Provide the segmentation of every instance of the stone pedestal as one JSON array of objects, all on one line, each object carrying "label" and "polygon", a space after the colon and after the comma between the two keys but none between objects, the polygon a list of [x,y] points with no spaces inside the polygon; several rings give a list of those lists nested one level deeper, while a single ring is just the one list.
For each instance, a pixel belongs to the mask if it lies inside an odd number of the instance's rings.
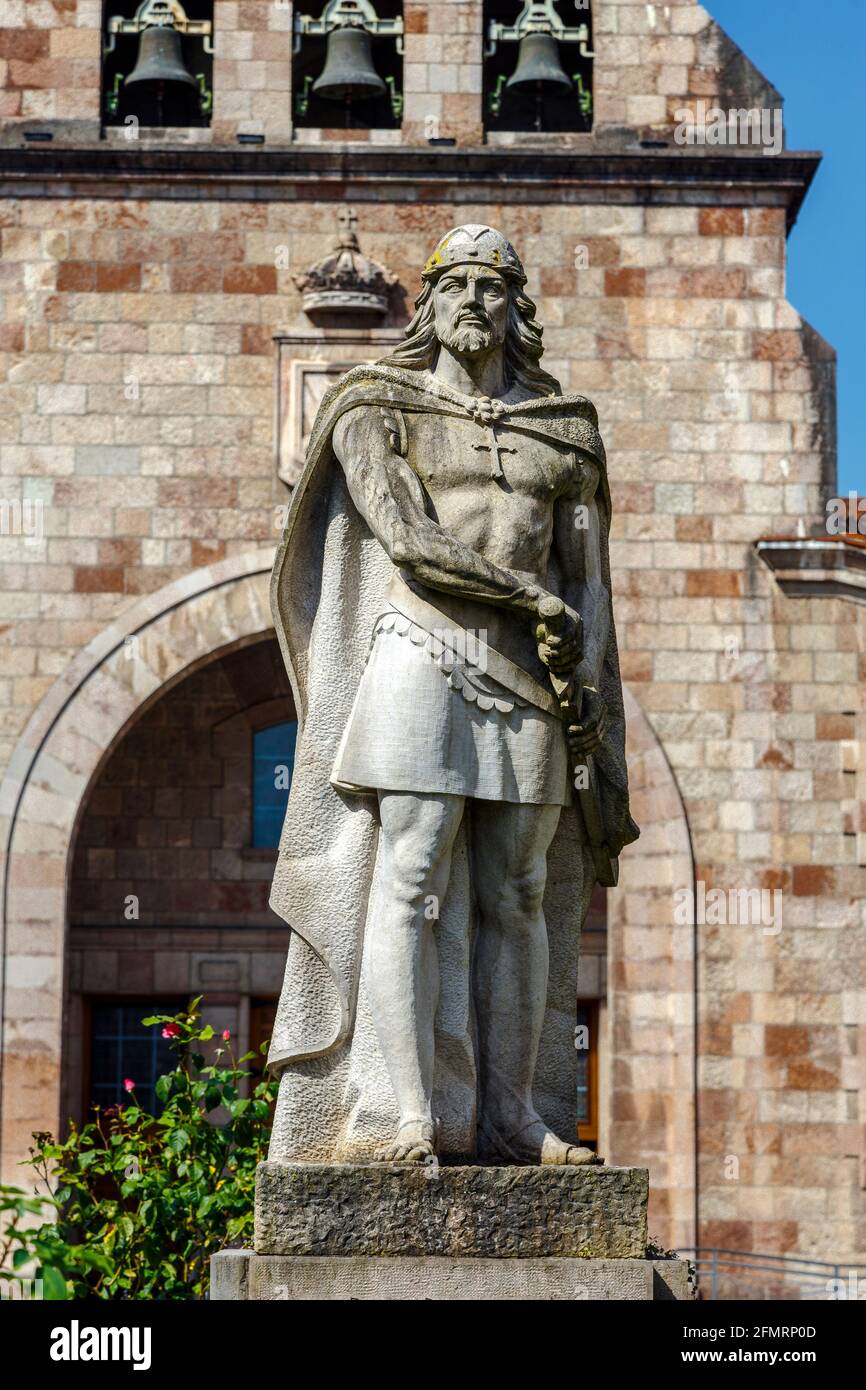
[{"label": "stone pedestal", "polygon": [[600,1167],[422,1167],[411,1165],[283,1165],[264,1162],[257,1173],[254,1251],[224,1251],[212,1258],[212,1300],[259,1300],[424,1299],[445,1300],[680,1299],[692,1296],[684,1261],[647,1259],[647,1170]]},{"label": "stone pedestal", "polygon": [[606,1167],[357,1165],[283,1165],[267,1162],[258,1166],[254,1247],[257,1254],[292,1256],[434,1256],[507,1258],[556,1257],[642,1258],[647,1247],[647,1170]]}]

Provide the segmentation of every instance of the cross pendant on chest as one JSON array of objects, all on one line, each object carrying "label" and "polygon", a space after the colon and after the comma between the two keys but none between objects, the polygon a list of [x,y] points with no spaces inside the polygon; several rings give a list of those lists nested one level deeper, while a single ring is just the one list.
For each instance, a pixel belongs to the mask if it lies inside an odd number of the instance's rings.
[{"label": "cross pendant on chest", "polygon": [[496,424],[492,423],[487,426],[492,433],[493,441],[491,445],[478,443],[472,445],[474,450],[486,452],[491,452],[493,456],[490,477],[494,479],[501,479],[505,477],[502,466],[502,454],[515,454],[519,451],[515,448],[505,446],[498,441]]}]

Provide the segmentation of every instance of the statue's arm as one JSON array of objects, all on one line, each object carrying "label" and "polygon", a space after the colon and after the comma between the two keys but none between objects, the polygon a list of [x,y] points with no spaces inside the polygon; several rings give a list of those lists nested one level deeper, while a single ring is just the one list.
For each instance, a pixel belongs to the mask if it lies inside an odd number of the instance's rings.
[{"label": "statue's arm", "polygon": [[583,683],[598,688],[610,634],[611,616],[611,601],[603,576],[601,561],[601,527],[603,523],[598,504],[598,471],[594,464],[584,462],[572,487],[557,501],[554,518],[554,543],[564,586],[563,599],[581,614],[583,629],[583,658],[577,674]]},{"label": "statue's arm", "polygon": [[356,507],[395,565],[407,570],[421,582],[437,590],[536,614],[538,603],[546,591],[525,584],[518,577],[488,562],[484,557],[433,521],[426,513],[423,486],[404,458],[393,450],[388,429],[378,408],[360,406],[346,413],[334,428],[333,447],[346,475],[349,490]]}]

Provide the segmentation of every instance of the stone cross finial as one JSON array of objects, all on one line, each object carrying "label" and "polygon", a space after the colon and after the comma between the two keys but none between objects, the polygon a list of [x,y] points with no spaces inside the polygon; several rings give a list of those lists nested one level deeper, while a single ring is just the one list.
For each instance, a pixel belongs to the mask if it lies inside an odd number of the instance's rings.
[{"label": "stone cross finial", "polygon": [[358,219],[354,208],[343,208],[337,217],[344,236],[354,238],[357,231]]}]

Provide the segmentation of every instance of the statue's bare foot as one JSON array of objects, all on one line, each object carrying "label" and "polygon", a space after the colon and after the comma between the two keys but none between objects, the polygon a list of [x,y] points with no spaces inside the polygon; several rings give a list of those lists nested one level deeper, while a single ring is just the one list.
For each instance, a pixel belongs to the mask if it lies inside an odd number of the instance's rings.
[{"label": "statue's bare foot", "polygon": [[393,1140],[379,1151],[378,1161],[390,1163],[407,1163],[428,1164],[436,1162],[436,1142],[435,1125],[429,1121],[407,1120],[399,1126]]},{"label": "statue's bare foot", "polygon": [[556,1136],[537,1115],[518,1130],[509,1132],[510,1127],[505,1126],[505,1133],[487,1123],[478,1127],[488,1155],[523,1164],[568,1166],[599,1165],[604,1163],[604,1159],[592,1150],[575,1144],[570,1144]]}]

